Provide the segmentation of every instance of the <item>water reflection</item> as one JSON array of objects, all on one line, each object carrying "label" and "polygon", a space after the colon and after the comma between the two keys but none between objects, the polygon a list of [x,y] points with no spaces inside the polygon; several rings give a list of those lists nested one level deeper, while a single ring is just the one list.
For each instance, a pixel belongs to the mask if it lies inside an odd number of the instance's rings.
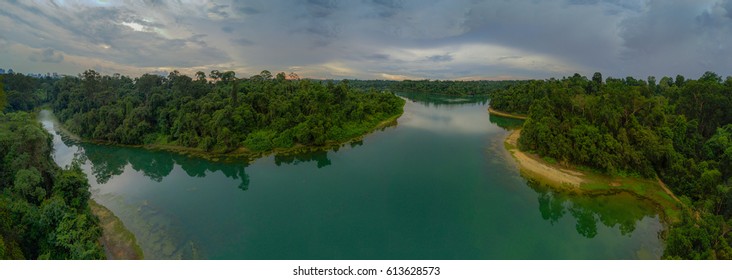
[{"label": "water reflection", "polygon": [[78,153],[82,160],[91,162],[92,175],[96,178],[97,184],[105,184],[113,177],[122,174],[128,164],[134,170],[156,182],[160,182],[171,173],[177,163],[190,177],[205,177],[207,173],[221,172],[227,177],[239,182],[238,188],[244,190],[248,189],[249,177],[245,171],[248,164],[244,162],[230,163],[216,163],[162,151],[143,151],[138,148],[112,146],[80,143],[79,148],[84,152]]},{"label": "water reflection", "polygon": [[517,119],[498,116],[490,114],[489,115],[489,119],[490,123],[494,124],[506,130],[510,130],[517,129],[521,128],[523,126],[524,120]]},{"label": "water reflection", "polygon": [[[407,100],[405,107],[405,113],[400,120],[400,126],[414,128],[421,130],[429,131],[441,134],[446,133],[451,136],[458,134],[467,134],[476,135],[498,130],[494,126],[484,125],[475,125],[485,123],[488,112],[484,109],[488,99],[484,96],[474,97],[454,97],[430,94],[406,94],[399,94]],[[443,108],[429,108],[430,106]]]},{"label": "water reflection", "polygon": [[[65,133],[58,131],[51,113],[44,110],[41,115],[45,127],[54,133],[60,141],[55,150],[74,150],[73,155],[74,159],[90,163],[91,172],[98,184],[106,184],[114,177],[123,174],[128,165],[134,170],[141,173],[146,177],[156,182],[160,182],[172,172],[177,163],[190,177],[204,177],[209,173],[221,172],[227,177],[239,182],[238,188],[245,191],[249,188],[250,179],[245,169],[250,165],[246,162],[215,162],[163,151],[144,150],[139,148],[85,143],[76,140]],[[304,162],[316,162],[317,169],[332,165],[328,156],[329,150],[316,151],[284,155],[274,155],[274,161],[277,166],[284,164],[297,165]],[[363,145],[363,139],[349,143],[350,147],[354,148]],[[336,153],[341,146],[335,146],[332,151]]]},{"label": "water reflection", "polygon": [[[316,162],[317,168],[322,168],[331,165],[331,161],[328,157],[328,151],[316,151],[314,152],[302,153],[298,154],[288,155],[275,155],[274,159],[277,166],[279,166],[283,163],[288,164],[297,165],[300,163],[314,161]],[[357,145],[362,145],[362,140],[360,144],[351,144],[351,147],[355,147]],[[338,151],[338,148],[335,148],[334,151]]]},{"label": "water reflection", "polygon": [[622,235],[629,235],[634,232],[638,223],[645,218],[658,218],[653,206],[647,202],[625,192],[621,192],[613,194],[591,195],[582,195],[558,191],[530,179],[526,184],[538,193],[539,210],[543,219],[548,221],[553,225],[557,223],[568,213],[576,220],[576,231],[581,235],[587,238],[594,238],[598,233],[598,222],[610,228],[617,227]]},{"label": "water reflection", "polygon": [[473,96],[458,96],[460,97],[438,94],[414,93],[398,93],[397,95],[408,99],[414,102],[431,107],[456,106],[463,104],[475,104],[486,105],[489,99],[489,97],[485,95]]}]

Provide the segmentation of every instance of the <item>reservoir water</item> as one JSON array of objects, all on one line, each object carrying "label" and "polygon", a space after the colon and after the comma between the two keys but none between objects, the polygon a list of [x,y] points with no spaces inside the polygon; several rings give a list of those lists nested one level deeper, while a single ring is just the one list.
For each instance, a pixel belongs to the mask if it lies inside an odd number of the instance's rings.
[{"label": "reservoir water", "polygon": [[294,156],[267,156],[251,162],[214,162],[167,152],[78,142],[59,132],[51,112],[42,110],[40,120],[54,136],[54,158],[61,167],[78,160],[89,179],[93,199],[113,211],[134,234],[148,259],[616,259],[659,258],[663,249],[659,234],[663,227],[656,210],[644,202],[626,194],[588,197],[559,193],[521,177],[515,163],[502,144],[510,129],[521,124],[517,121],[488,115],[486,98],[463,98],[417,94],[400,94],[408,101],[397,125],[369,134],[361,141],[344,145],[337,149]]}]

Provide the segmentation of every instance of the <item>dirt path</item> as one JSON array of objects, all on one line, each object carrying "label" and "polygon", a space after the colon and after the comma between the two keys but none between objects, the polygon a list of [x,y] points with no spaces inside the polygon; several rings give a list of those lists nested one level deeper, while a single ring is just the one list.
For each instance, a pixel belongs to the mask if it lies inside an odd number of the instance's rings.
[{"label": "dirt path", "polygon": [[582,178],[583,174],[581,172],[563,169],[545,164],[535,159],[518,149],[518,143],[517,143],[521,130],[515,130],[505,139],[506,143],[510,145],[509,151],[517,161],[523,171],[531,173],[544,179],[552,181],[561,185],[569,185],[574,187],[578,187],[585,181]]},{"label": "dirt path", "polygon": [[664,191],[665,192],[674,199],[674,200],[682,205],[684,205],[673,193],[665,184],[661,179],[657,177],[657,181],[660,186]]},{"label": "dirt path", "polygon": [[488,108],[488,112],[491,114],[504,117],[517,119],[526,120],[527,118],[527,116],[514,114],[509,113],[500,111],[494,109],[489,106]]},{"label": "dirt path", "polygon": [[121,221],[111,211],[92,200],[88,200],[92,213],[99,218],[103,233],[100,241],[104,247],[107,259],[116,260],[139,260],[144,258],[143,253],[136,240],[133,234],[127,230]]}]

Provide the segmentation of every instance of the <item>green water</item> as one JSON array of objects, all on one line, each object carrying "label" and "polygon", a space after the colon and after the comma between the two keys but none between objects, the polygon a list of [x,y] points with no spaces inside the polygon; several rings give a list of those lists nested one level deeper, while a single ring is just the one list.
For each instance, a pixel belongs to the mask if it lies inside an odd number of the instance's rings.
[{"label": "green water", "polygon": [[503,147],[508,128],[518,126],[520,122],[488,115],[486,98],[452,98],[444,96],[403,94],[407,101],[404,114],[395,126],[368,135],[360,142],[345,145],[336,150],[287,157],[269,156],[250,163],[220,163],[168,153],[140,149],[78,143],[56,132],[52,114],[47,111],[41,112],[41,121],[54,135],[55,159],[62,167],[75,159],[82,161],[92,187],[92,197],[115,213],[136,236],[147,258],[158,259],[196,258],[209,259],[619,259],[658,258],[663,250],[658,234],[662,227],[655,209],[629,195],[579,197],[553,192],[549,188],[531,183],[521,177],[513,160]]}]

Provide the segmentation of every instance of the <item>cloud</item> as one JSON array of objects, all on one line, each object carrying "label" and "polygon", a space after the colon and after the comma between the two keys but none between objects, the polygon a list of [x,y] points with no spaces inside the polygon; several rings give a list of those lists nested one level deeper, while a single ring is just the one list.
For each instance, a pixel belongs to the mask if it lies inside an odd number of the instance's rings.
[{"label": "cloud", "polygon": [[228,10],[229,6],[220,4],[208,3],[207,12],[208,12],[208,16],[212,18],[221,19],[228,18],[229,16]]},{"label": "cloud", "polygon": [[570,0],[548,1],[523,0],[509,1],[439,0],[428,3],[416,0],[360,0],[347,3],[333,0],[268,0],[194,1],[190,2],[150,0],[133,2],[68,0],[45,2],[0,1],[0,44],[5,46],[0,54],[0,61],[25,64],[2,66],[42,73],[42,53],[50,49],[53,55],[46,61],[59,61],[53,65],[73,69],[94,68],[125,73],[178,69],[184,73],[207,72],[215,68],[238,71],[241,76],[253,75],[264,69],[286,71],[297,68],[302,77],[345,78],[390,78],[468,79],[478,77],[525,77],[542,78],[567,76],[577,72],[587,75],[599,70],[606,76],[633,76],[640,77],[682,74],[693,78],[708,70],[730,76],[732,33],[732,0],[668,1],[646,0]]},{"label": "cloud", "polygon": [[233,38],[232,37],[231,42],[237,45],[243,46],[247,46],[255,44],[254,43],[254,42],[245,38]]},{"label": "cloud", "polygon": [[639,73],[653,73],[671,76],[679,73],[697,77],[706,71],[713,71],[725,75],[731,75],[728,65],[732,65],[732,59],[729,55],[732,45],[732,19],[729,18],[727,9],[732,1],[714,1],[703,3],[677,0],[675,1],[648,1],[644,12],[627,18],[621,22],[619,35],[623,41],[622,59],[626,62],[625,69],[630,72]]},{"label": "cloud", "polygon": [[29,56],[29,60],[36,62],[54,63],[58,63],[63,62],[64,58],[63,54],[60,53],[53,50],[53,49],[48,48],[38,52],[35,52]]},{"label": "cloud", "polygon": [[240,7],[242,8],[237,8],[237,11],[243,14],[248,15],[252,15],[259,14],[260,12],[260,11],[254,8],[250,7]]},{"label": "cloud", "polygon": [[448,62],[453,60],[453,56],[449,54],[445,54],[443,55],[437,55],[427,56],[426,58],[428,61],[437,63],[442,62]]}]

